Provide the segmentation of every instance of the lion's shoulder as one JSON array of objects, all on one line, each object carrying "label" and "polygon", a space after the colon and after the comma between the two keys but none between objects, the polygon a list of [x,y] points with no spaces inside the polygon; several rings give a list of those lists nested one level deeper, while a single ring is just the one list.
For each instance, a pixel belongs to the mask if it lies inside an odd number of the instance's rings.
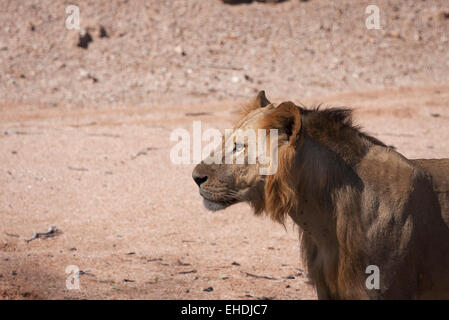
[{"label": "lion's shoulder", "polygon": [[412,162],[422,168],[426,172],[430,179],[432,184],[433,190],[438,198],[439,199],[441,214],[443,219],[449,228],[449,159],[413,159]]},{"label": "lion's shoulder", "polygon": [[391,148],[381,146],[373,145],[367,152],[356,167],[357,173],[364,183],[365,186],[375,186],[377,190],[375,191],[382,191],[381,188],[387,194],[395,191],[402,192],[408,192],[416,181],[422,177],[423,173],[422,169],[406,158],[401,154]]},{"label": "lion's shoulder", "polygon": [[422,168],[426,172],[430,175],[434,185],[437,192],[449,193],[449,159],[413,159],[412,162]]}]

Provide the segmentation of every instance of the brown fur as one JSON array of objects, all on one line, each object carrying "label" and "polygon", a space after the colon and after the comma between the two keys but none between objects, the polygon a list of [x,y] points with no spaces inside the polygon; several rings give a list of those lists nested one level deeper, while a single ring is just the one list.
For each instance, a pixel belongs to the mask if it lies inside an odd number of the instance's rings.
[{"label": "brown fur", "polygon": [[[284,223],[285,214],[297,208],[297,202],[296,191],[291,173],[291,169],[293,165],[294,156],[299,143],[298,134],[301,128],[300,112],[292,102],[286,102],[271,111],[269,115],[263,118],[260,123],[260,128],[268,129],[273,128],[290,128],[286,131],[280,129],[280,134],[288,136],[288,142],[278,147],[278,160],[280,164],[277,174],[268,176],[266,180],[264,204],[265,210],[270,213],[272,219],[281,223]],[[289,119],[291,115],[293,120]]]},{"label": "brown fur", "polygon": [[[272,104],[261,105],[256,98],[237,127],[279,129],[278,170],[274,175],[262,177],[257,175],[254,166],[217,165],[207,166],[201,163],[194,171],[194,175],[208,176],[208,181],[199,188],[215,200],[226,199],[227,194],[211,192],[211,186],[233,192],[236,202],[246,201],[252,205],[256,213],[267,212],[273,220],[283,223],[288,214],[299,227],[301,235],[301,254],[320,299],[372,299],[449,298],[449,159],[410,161],[378,140],[361,132],[359,128],[352,125],[351,112],[347,109],[306,109],[285,101],[277,107]],[[380,289],[368,290],[365,285],[366,277],[365,270],[370,264],[380,267]]]}]

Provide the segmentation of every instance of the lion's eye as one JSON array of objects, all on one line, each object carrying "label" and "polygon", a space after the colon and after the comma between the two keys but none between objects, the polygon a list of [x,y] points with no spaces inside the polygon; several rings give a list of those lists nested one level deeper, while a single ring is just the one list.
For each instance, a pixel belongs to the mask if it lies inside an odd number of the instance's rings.
[{"label": "lion's eye", "polygon": [[245,145],[242,143],[236,143],[235,142],[233,152],[236,153],[234,152],[238,152],[244,149]]}]

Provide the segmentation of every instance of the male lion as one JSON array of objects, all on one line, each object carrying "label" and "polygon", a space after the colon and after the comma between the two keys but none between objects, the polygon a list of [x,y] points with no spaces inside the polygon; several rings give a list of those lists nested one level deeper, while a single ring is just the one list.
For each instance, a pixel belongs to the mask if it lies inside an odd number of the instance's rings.
[{"label": "male lion", "polygon": [[[246,110],[245,114],[235,127],[235,131],[223,139],[237,141],[231,153],[247,152],[244,137],[239,136],[238,129],[278,129],[278,169],[273,175],[261,175],[259,171],[260,163],[250,164],[211,164],[201,163],[193,170],[193,177],[198,186],[206,207],[211,210],[219,210],[237,202],[247,201],[258,215],[265,211],[273,220],[283,223],[288,214],[302,231],[301,249],[304,262],[317,291],[318,299],[449,299],[449,159],[429,160],[409,160],[378,140],[365,134],[352,125],[350,109],[306,109],[287,102],[276,105],[268,101],[263,90]],[[377,266],[380,272],[380,287],[372,288],[367,278],[372,265]]]}]

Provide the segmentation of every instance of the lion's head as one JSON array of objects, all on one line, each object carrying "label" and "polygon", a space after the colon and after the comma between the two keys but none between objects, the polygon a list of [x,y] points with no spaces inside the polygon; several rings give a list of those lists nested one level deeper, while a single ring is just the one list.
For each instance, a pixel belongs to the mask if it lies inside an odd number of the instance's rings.
[{"label": "lion's head", "polygon": [[[279,211],[285,209],[288,213],[288,207],[294,206],[292,201],[295,197],[288,193],[294,193],[288,182],[292,178],[287,167],[293,156],[299,140],[298,135],[301,125],[299,108],[290,102],[285,102],[278,105],[273,104],[266,97],[262,90],[252,102],[245,106],[242,117],[231,131],[223,137],[222,144],[213,153],[220,152],[220,164],[212,159],[212,155],[196,166],[192,175],[199,188],[205,207],[213,211],[220,210],[239,202],[247,202],[254,208],[256,215],[267,210],[275,220],[282,220]],[[263,163],[258,156],[252,163],[256,151],[265,150]],[[269,208],[273,201],[277,203],[276,208]],[[282,161],[283,165],[278,167],[278,161]],[[266,201],[273,197],[278,197],[272,201]],[[263,139],[259,140],[260,135],[264,135]],[[243,163],[238,163],[239,156]],[[226,161],[226,157],[233,162]],[[279,192],[273,192],[275,188]],[[257,148],[253,143],[256,141]],[[278,179],[281,175],[283,179]],[[262,131],[258,129],[266,129]]]}]

